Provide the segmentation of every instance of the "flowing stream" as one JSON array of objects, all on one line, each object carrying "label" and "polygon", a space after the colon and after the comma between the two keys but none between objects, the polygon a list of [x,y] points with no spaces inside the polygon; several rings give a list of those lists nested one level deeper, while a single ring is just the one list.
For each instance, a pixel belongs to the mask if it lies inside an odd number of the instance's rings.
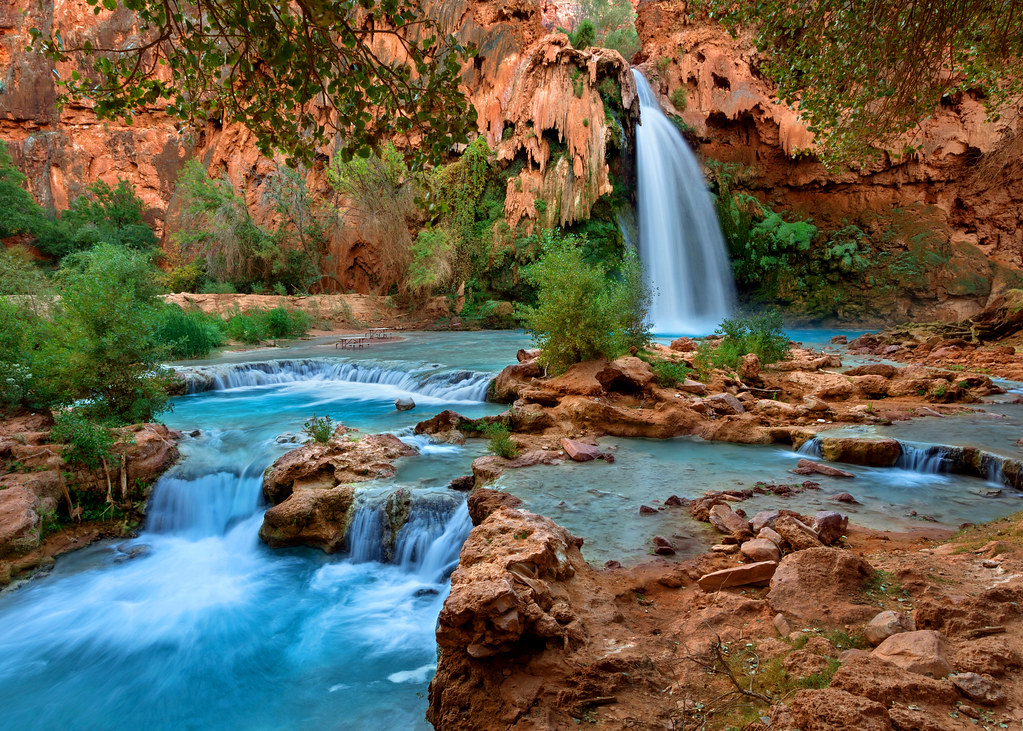
[{"label": "flowing stream", "polygon": [[[506,408],[480,402],[487,379],[528,343],[521,333],[409,334],[403,342],[376,345],[361,358],[336,355],[325,341],[304,342],[286,350],[230,353],[188,367],[197,392],[177,398],[168,425],[200,432],[181,441],[183,459],[155,485],[145,531],[137,539],[103,542],[60,558],[51,573],[0,595],[0,727],[7,731],[54,729],[240,730],[425,729],[426,689],[436,663],[435,626],[469,523],[462,496],[446,488],[485,448],[479,439],[458,447],[412,436],[410,426],[448,407],[474,418]],[[718,537],[706,525],[693,522],[684,508],[667,508],[640,515],[639,505],[662,507],[667,496],[697,497],[707,490],[751,487],[755,481],[802,482],[789,472],[800,454],[775,446],[732,445],[682,438],[660,441],[613,439],[617,460],[507,471],[497,483],[585,539],[583,554],[595,564],[611,558],[632,564],[648,560],[652,535],[667,535],[679,548],[679,558],[701,552]],[[278,443],[279,435],[296,432],[313,413],[331,416],[365,432],[393,431],[422,450],[420,456],[400,460],[394,479],[364,484],[344,552],[331,556],[309,549],[269,550],[256,538],[262,517],[261,480],[264,469],[294,445]],[[950,430],[954,417],[899,425],[901,439],[920,445],[898,469],[847,467],[856,479],[816,478],[822,487],[785,498],[763,494],[741,504],[747,512],[785,507],[807,512],[839,508],[859,524],[882,528],[913,528],[925,515],[946,526],[998,517],[1019,509],[1019,496],[994,474],[985,480],[933,469],[930,428]],[[414,507],[393,548],[384,549],[384,498],[398,486],[412,491]],[[955,431],[999,440],[1015,417],[957,416]],[[828,498],[837,491],[852,491],[861,504],[839,506]],[[416,410],[397,413],[393,400],[402,395],[416,399]]]},{"label": "flowing stream", "polygon": [[654,293],[650,314],[655,333],[700,334],[711,332],[731,312],[735,297],[734,285],[724,242],[713,204],[697,160],[676,127],[664,114],[652,89],[642,74],[633,69],[641,107],[641,123],[636,127],[639,231],[639,252]]},{"label": "flowing stream", "polygon": [[[435,625],[461,545],[471,526],[462,496],[443,487],[475,456],[463,449],[454,463],[451,447],[416,440],[424,454],[409,459],[408,480],[379,485],[381,497],[400,484],[414,491],[412,516],[398,534],[391,561],[385,561],[382,543],[383,510],[371,484],[353,520],[346,552],[329,557],[311,549],[270,550],[257,540],[262,516],[262,470],[294,445],[276,443],[281,432],[296,432],[312,413],[327,414],[368,432],[390,430],[405,433],[411,424],[449,406],[476,417],[500,408],[479,403],[488,375],[432,364],[432,374],[422,376],[423,364],[363,362],[358,368],[346,361],[297,365],[291,360],[216,367],[216,389],[177,399],[168,425],[203,431],[182,441],[183,459],[155,485],[145,531],[137,539],[103,542],[61,558],[51,574],[0,596],[0,703],[5,731],[48,729],[326,729],[425,729],[426,690],[436,662]],[[412,396],[420,406],[415,412],[395,412],[393,402],[397,396]]]}]

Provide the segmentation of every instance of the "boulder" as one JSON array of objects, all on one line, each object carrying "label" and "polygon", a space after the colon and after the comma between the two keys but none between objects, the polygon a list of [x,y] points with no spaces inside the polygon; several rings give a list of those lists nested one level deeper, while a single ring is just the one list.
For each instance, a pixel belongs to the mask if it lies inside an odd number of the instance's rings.
[{"label": "boulder", "polygon": [[738,370],[738,375],[745,381],[756,382],[760,380],[761,362],[756,353],[749,353],[742,356]]},{"label": "boulder", "polygon": [[796,371],[788,375],[788,382],[794,390],[804,395],[810,395],[826,401],[844,400],[854,396],[855,388],[847,377],[831,373]]},{"label": "boulder", "polygon": [[855,474],[829,465],[820,463],[807,459],[800,459],[797,464],[797,468],[793,472],[801,475],[820,474],[826,476],[840,478],[854,478]]},{"label": "boulder", "polygon": [[468,496],[467,507],[473,525],[477,526],[484,522],[493,512],[502,507],[512,509],[516,508],[522,504],[522,500],[512,494],[488,488],[480,488],[475,490]]},{"label": "boulder", "polygon": [[713,494],[690,500],[688,507],[688,511],[691,517],[700,522],[710,522],[709,513],[712,508],[725,502],[720,494]]},{"label": "boulder", "polygon": [[1004,637],[997,636],[985,637],[962,644],[955,654],[955,667],[961,671],[1000,676],[1006,674],[1010,668],[1018,667],[1021,663],[1021,658]]},{"label": "boulder", "polygon": [[792,712],[799,729],[803,731],[892,731],[892,724],[885,706],[867,698],[831,688],[816,690],[801,690],[797,692],[792,704]]},{"label": "boulder", "polygon": [[864,582],[874,574],[873,568],[863,559],[844,549],[822,547],[796,551],[782,559],[773,578],[767,598],[775,612],[781,612],[807,622],[847,623],[867,620],[877,612],[872,607],[853,603],[849,600],[858,596]]},{"label": "boulder", "polygon": [[744,414],[746,410],[741,403],[733,394],[725,392],[706,397],[705,402],[711,406],[714,410],[720,413],[732,415]]},{"label": "boulder", "polygon": [[[554,421],[549,412],[541,406],[533,403],[526,403],[524,398],[514,402],[508,413],[509,425],[512,431],[531,434],[541,433],[553,425]],[[528,389],[524,389],[522,393],[526,393]]]},{"label": "boulder", "polygon": [[992,679],[972,672],[951,674],[948,678],[956,688],[967,698],[983,705],[999,705],[1005,702],[1007,696]]},{"label": "boulder", "polygon": [[702,576],[697,582],[701,589],[708,592],[712,592],[731,587],[750,585],[765,584],[769,582],[774,574],[779,564],[773,561],[765,561],[716,571]]},{"label": "boulder", "polygon": [[867,466],[890,467],[894,465],[901,454],[901,446],[897,440],[891,439],[872,439],[866,438],[822,436],[820,440],[821,457],[828,462],[842,462]]},{"label": "boulder", "polygon": [[911,617],[905,614],[891,610],[886,610],[876,615],[864,628],[864,636],[867,642],[873,646],[877,646],[890,637],[896,634],[915,631],[916,627]]},{"label": "boulder", "polygon": [[873,363],[862,365],[849,369],[844,372],[846,376],[879,376],[885,379],[891,379],[895,374],[898,368],[888,364]]},{"label": "boulder", "polygon": [[775,519],[779,517],[779,511],[758,511],[754,516],[751,522],[753,531],[758,532],[766,526],[772,525]]},{"label": "boulder", "polygon": [[[581,641],[583,634],[580,619],[567,600],[575,592],[594,592],[600,590],[579,574],[588,575],[589,570],[579,552],[581,541],[548,519],[527,512],[500,507],[471,531],[461,551],[461,560],[451,576],[451,589],[440,613],[436,635],[441,657],[438,672],[443,688],[455,688],[454,662],[465,671],[462,662],[500,655],[515,657],[549,640],[561,646]],[[602,594],[597,601],[614,601]]]},{"label": "boulder", "polygon": [[543,450],[530,450],[510,459],[492,455],[480,457],[472,462],[471,467],[475,480],[475,484],[479,486],[496,479],[506,469],[515,469],[529,467],[544,464],[548,465],[556,463],[562,459],[562,455],[558,452]]},{"label": "boulder", "polygon": [[541,406],[550,407],[556,406],[561,398],[560,394],[550,389],[539,386],[525,386],[519,389],[519,399],[514,403],[524,402],[527,404],[537,404]]},{"label": "boulder", "polygon": [[709,522],[720,532],[740,540],[752,537],[752,533],[749,523],[738,515],[726,504],[718,504],[711,508],[708,515]]},{"label": "boulder", "polygon": [[772,528],[796,551],[823,547],[822,543],[814,531],[799,520],[789,515],[781,515],[772,523]]},{"label": "boulder", "polygon": [[25,553],[36,548],[40,545],[39,529],[40,517],[36,511],[36,495],[25,487],[20,485],[0,488],[0,557]]},{"label": "boulder", "polygon": [[948,658],[947,643],[943,634],[932,630],[917,630],[917,631],[898,633],[887,638],[873,651],[872,655],[912,672],[939,678],[946,676],[953,670]]},{"label": "boulder", "polygon": [[691,394],[699,396],[704,396],[707,394],[708,390],[707,386],[701,382],[686,378],[683,383],[677,386],[678,390]]},{"label": "boulder", "polygon": [[606,392],[614,392],[632,394],[644,390],[655,378],[652,368],[648,363],[634,356],[625,356],[609,363],[602,369],[596,373],[595,377]]},{"label": "boulder", "polygon": [[267,510],[259,534],[260,539],[273,548],[303,545],[320,549],[327,553],[336,552],[344,546],[344,539],[350,522],[355,488],[350,485],[342,485],[327,489],[297,489],[281,502]]},{"label": "boulder", "polygon": [[566,438],[561,438],[561,446],[572,460],[579,462],[583,462],[601,458],[604,456],[598,447],[588,444]]},{"label": "boulder", "polygon": [[837,512],[833,511],[820,511],[815,514],[812,528],[817,534],[821,542],[827,545],[835,544],[846,532],[848,525],[848,517]]},{"label": "boulder", "polygon": [[784,548],[786,544],[784,538],[770,527],[766,526],[757,531],[757,538],[771,541],[773,543],[780,549]]},{"label": "boulder", "polygon": [[757,562],[771,561],[778,562],[781,558],[779,546],[774,542],[765,538],[756,538],[743,542],[740,548],[741,553],[752,561]]},{"label": "boulder", "polygon": [[887,707],[896,702],[947,705],[956,699],[956,691],[950,682],[908,672],[890,662],[884,661],[863,650],[846,650],[840,656],[841,665],[834,675],[830,687],[873,699]]},{"label": "boulder", "polygon": [[694,352],[698,350],[698,345],[695,340],[689,337],[681,337],[671,341],[669,346],[671,350],[678,352]]},{"label": "boulder", "polygon": [[519,349],[516,354],[517,361],[520,363],[526,363],[534,360],[539,356],[541,351],[538,349]]},{"label": "boulder", "polygon": [[488,400],[499,403],[512,403],[518,398],[519,390],[530,383],[532,379],[542,376],[544,371],[536,359],[505,367],[498,375],[492,383],[488,392]]},{"label": "boulder", "polygon": [[835,501],[845,503],[854,504],[858,504],[858,502],[850,493],[846,492],[842,492],[837,494],[830,497],[829,499]]},{"label": "boulder", "polygon": [[395,400],[395,409],[398,411],[406,411],[414,409],[416,405],[413,399],[409,397],[400,397]]},{"label": "boulder", "polygon": [[339,485],[393,476],[395,472],[393,461],[400,457],[416,455],[418,451],[402,442],[392,434],[367,435],[355,442],[341,431],[326,443],[313,442],[288,452],[276,461],[265,473],[263,483],[263,494],[272,505],[281,504],[295,489],[328,489]]}]

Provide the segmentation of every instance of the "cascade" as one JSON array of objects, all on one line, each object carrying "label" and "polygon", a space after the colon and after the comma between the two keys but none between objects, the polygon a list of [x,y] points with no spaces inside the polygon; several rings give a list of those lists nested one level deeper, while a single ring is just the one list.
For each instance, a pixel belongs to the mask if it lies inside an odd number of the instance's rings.
[{"label": "cascade", "polygon": [[956,462],[952,449],[939,445],[917,445],[901,442],[901,453],[896,462],[896,467],[914,472],[925,474],[938,474],[956,471]]},{"label": "cascade", "polygon": [[696,158],[675,126],[664,114],[650,85],[638,71],[633,70],[641,107],[641,123],[636,127],[639,227],[639,252],[653,291],[650,317],[655,333],[702,334],[712,331],[731,311],[735,300],[734,284],[723,238],[711,198]]},{"label": "cascade", "polygon": [[316,381],[338,381],[387,385],[409,393],[452,401],[483,401],[493,374],[467,370],[447,370],[438,372],[426,365],[409,370],[396,364],[361,363],[335,359],[289,359],[210,366],[193,366],[179,367],[175,370],[185,380],[186,392],[190,394],[236,388]]}]

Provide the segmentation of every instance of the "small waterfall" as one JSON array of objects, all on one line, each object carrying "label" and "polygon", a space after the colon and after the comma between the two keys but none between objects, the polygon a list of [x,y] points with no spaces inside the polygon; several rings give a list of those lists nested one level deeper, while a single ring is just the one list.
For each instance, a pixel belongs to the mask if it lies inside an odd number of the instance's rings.
[{"label": "small waterfall", "polygon": [[484,401],[493,374],[466,370],[457,370],[437,372],[426,366],[411,370],[377,364],[370,364],[327,358],[278,360],[210,366],[193,366],[179,367],[175,370],[185,381],[187,394],[247,387],[314,381],[332,381],[388,385],[410,393],[452,401]]},{"label": "small waterfall", "polygon": [[362,497],[362,504],[357,506],[346,536],[346,542],[349,559],[354,563],[376,562],[396,564],[408,573],[415,574],[432,583],[441,582],[457,564],[460,549],[472,526],[466,503],[459,498],[434,493],[424,495],[413,494],[409,517],[398,530],[396,535],[392,535],[384,495]]},{"label": "small waterfall", "polygon": [[915,445],[902,442],[901,447],[902,451],[895,464],[897,468],[924,474],[938,474],[956,471],[956,461],[947,447],[936,445]]},{"label": "small waterfall", "polygon": [[654,292],[650,316],[654,330],[659,333],[703,333],[712,331],[731,312],[735,298],[734,285],[725,245],[713,204],[697,160],[672,122],[665,116],[651,87],[639,71],[633,70],[641,107],[641,122],[636,128],[640,256]]},{"label": "small waterfall", "polygon": [[157,483],[152,497],[147,519],[147,532],[167,534],[183,534],[195,537],[222,535],[237,521],[252,516],[257,509],[261,497],[262,475],[259,471],[246,470],[241,474],[218,472],[193,479],[179,476],[166,476]]},{"label": "small waterfall", "polygon": [[796,451],[797,454],[808,457],[819,458],[821,457],[821,439],[818,437],[814,437],[805,441]]}]

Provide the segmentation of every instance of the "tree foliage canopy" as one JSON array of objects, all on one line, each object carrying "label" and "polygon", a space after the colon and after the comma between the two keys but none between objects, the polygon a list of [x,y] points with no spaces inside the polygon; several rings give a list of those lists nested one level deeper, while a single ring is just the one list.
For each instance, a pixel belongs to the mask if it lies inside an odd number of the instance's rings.
[{"label": "tree foliage canopy", "polygon": [[737,3],[732,0],[701,0],[700,6],[735,31],[740,27],[752,29],[757,47],[767,56],[761,70],[777,83],[780,98],[796,106],[818,142],[825,163],[867,158],[870,146],[891,145],[931,113],[944,96],[967,90],[979,90],[994,115],[1008,99],[1018,98],[1023,89],[1023,77],[1012,72],[1023,52],[1023,3],[1018,0],[836,0],[761,0]]},{"label": "tree foliage canopy", "polygon": [[253,131],[264,155],[278,149],[311,160],[317,146],[329,143],[338,132],[347,140],[341,156],[365,155],[394,135],[417,139],[416,149],[440,155],[454,142],[462,142],[476,119],[457,87],[462,60],[472,54],[425,15],[416,0],[160,0],[88,0],[97,15],[105,11],[132,12],[136,31],[121,44],[109,45],[85,39],[74,41],[32,29],[37,46],[54,62],[84,62],[86,73],[75,71],[61,82],[66,98],[90,98],[99,117],[120,117],[130,124],[134,110],[166,100],[166,111],[182,120],[240,122]]}]

